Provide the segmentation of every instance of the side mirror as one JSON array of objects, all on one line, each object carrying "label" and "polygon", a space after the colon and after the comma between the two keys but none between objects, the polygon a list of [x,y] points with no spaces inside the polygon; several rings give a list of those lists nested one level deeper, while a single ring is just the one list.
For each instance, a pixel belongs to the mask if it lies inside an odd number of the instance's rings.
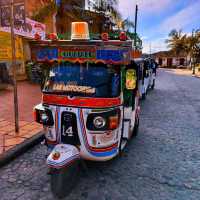
[{"label": "side mirror", "polygon": [[134,90],[136,88],[137,78],[136,74],[136,70],[132,69],[128,69],[126,72],[126,89],[129,90]]}]

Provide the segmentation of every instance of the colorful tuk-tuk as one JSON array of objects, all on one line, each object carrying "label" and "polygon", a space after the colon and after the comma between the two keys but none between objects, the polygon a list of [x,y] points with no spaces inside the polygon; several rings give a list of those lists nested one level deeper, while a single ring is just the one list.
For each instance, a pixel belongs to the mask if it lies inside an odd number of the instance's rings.
[{"label": "colorful tuk-tuk", "polygon": [[150,77],[149,84],[149,88],[153,90],[155,86],[156,78],[156,73],[158,65],[154,59],[150,58],[149,60],[150,66]]},{"label": "colorful tuk-tuk", "polygon": [[47,160],[47,164],[50,169],[51,179],[51,187],[53,194],[59,197],[64,197],[74,185],[73,179],[77,174],[79,160],[105,161],[109,160],[117,156],[124,148],[129,140],[133,137],[137,135],[139,123],[139,113],[140,113],[138,88],[139,84],[139,69],[137,64],[132,60],[131,55],[133,42],[127,39],[124,33],[120,33],[120,40],[110,41],[104,33],[101,40],[89,40],[86,23],[73,23],[72,26],[72,39],[69,41],[60,40],[36,41],[32,41],[32,58],[45,65],[49,65],[49,72],[44,85],[42,103],[34,107],[34,116],[36,122],[43,124],[45,136],[45,143],[48,147],[49,153]]},{"label": "colorful tuk-tuk", "polygon": [[148,63],[145,59],[141,58],[136,58],[138,59],[134,59],[134,61],[138,67],[138,86],[139,90],[140,98],[144,100],[146,99],[147,92],[149,87],[149,68]]},{"label": "colorful tuk-tuk", "polygon": [[138,59],[134,59],[134,61],[138,66],[139,73],[138,77],[139,81],[139,91],[141,99],[146,99],[146,96],[149,90],[150,89],[154,89],[156,76],[156,70],[157,66],[155,61],[154,60],[150,58],[146,59],[140,58],[136,58]]}]

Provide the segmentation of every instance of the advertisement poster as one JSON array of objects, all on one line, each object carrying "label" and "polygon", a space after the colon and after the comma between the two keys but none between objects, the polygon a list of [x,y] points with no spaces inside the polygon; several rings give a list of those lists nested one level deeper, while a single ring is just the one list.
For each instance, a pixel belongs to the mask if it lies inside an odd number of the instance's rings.
[{"label": "advertisement poster", "polygon": [[0,8],[0,13],[1,25],[2,27],[6,27],[10,26],[10,14],[11,10],[9,6],[4,6]]},{"label": "advertisement poster", "polygon": [[25,7],[23,3],[21,4],[15,4],[14,7],[14,26],[17,27],[24,26],[25,24]]},{"label": "advertisement poster", "polygon": [[[15,30],[14,30],[16,35],[18,35],[33,39],[36,33],[38,33],[41,37],[42,40],[46,39],[45,38],[46,30],[46,26],[43,24],[39,22],[32,20],[28,18],[26,18],[26,23],[24,25],[16,26],[15,25]],[[10,27],[0,27],[0,31],[9,32],[10,32]]]},{"label": "advertisement poster", "polygon": [[[17,27],[26,25],[25,24],[25,10],[24,1],[22,0],[15,0],[14,3],[14,25]],[[2,27],[9,27],[10,25],[11,9],[11,5],[10,7],[11,2],[8,0],[3,0],[5,1],[0,1],[0,23]]]},{"label": "advertisement poster", "polygon": [[[11,37],[9,33],[3,32],[0,31],[0,61],[11,61],[12,57],[11,41]],[[23,60],[23,48],[22,39],[18,37],[17,36],[15,41],[16,45],[16,56],[17,60]]]}]

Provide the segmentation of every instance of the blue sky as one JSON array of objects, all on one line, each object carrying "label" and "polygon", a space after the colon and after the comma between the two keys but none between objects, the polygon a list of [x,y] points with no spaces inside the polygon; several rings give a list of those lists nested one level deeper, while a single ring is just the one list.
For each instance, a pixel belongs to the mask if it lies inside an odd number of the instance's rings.
[{"label": "blue sky", "polygon": [[192,32],[192,29],[200,28],[200,0],[119,0],[119,9],[123,16],[125,18],[129,17],[133,22],[134,20],[135,6],[137,2],[139,7],[138,20],[138,32],[143,40],[143,52],[148,53],[150,52],[150,45],[152,52],[154,52],[167,49],[167,46],[165,42],[170,31],[175,28],[178,29],[182,29],[183,32],[188,34]]}]

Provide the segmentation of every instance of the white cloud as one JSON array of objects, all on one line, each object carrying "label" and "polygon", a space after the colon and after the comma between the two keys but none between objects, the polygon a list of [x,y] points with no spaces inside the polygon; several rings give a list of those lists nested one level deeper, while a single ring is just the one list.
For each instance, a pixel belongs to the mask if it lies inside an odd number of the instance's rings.
[{"label": "white cloud", "polygon": [[[132,20],[134,18],[135,8],[136,2],[139,6],[139,11],[140,19],[144,20],[148,20],[149,15],[152,19],[152,16],[158,17],[163,14],[164,18],[161,24],[156,24],[152,20],[152,27],[147,29],[143,30],[144,34],[142,37],[143,41],[143,52],[148,53],[150,52],[150,42],[151,44],[151,51],[154,52],[163,50],[167,50],[167,45],[165,41],[170,31],[175,28],[178,29],[182,29],[186,33],[192,31],[192,28],[200,28],[200,0],[119,0],[119,9],[123,16],[126,17],[130,16]],[[176,11],[180,4],[184,7],[181,11]],[[177,12],[166,18],[167,13],[169,16],[172,12],[170,11]],[[140,26],[144,26],[141,23]],[[160,38],[156,38],[157,35]],[[160,17],[159,20],[160,22]]]},{"label": "white cloud", "polygon": [[119,0],[119,9],[123,15],[125,15],[129,16],[129,15],[133,16],[135,8],[135,5],[138,4],[139,8],[139,10],[145,14],[154,13],[154,14],[158,13],[158,14],[164,10],[174,2],[173,0],[138,0]]},{"label": "white cloud", "polygon": [[167,45],[165,42],[166,38],[160,38],[153,40],[149,41],[147,40],[143,40],[143,53],[151,53],[149,52],[154,53],[159,51],[163,51],[168,50]]},{"label": "white cloud", "polygon": [[173,29],[183,29],[192,24],[195,26],[197,24],[199,24],[200,18],[200,13],[199,15],[200,9],[200,0],[198,0],[193,4],[183,9],[177,13],[175,15],[171,16],[162,22],[163,23],[159,26],[159,30],[160,32],[164,31],[168,31],[168,32]]}]

